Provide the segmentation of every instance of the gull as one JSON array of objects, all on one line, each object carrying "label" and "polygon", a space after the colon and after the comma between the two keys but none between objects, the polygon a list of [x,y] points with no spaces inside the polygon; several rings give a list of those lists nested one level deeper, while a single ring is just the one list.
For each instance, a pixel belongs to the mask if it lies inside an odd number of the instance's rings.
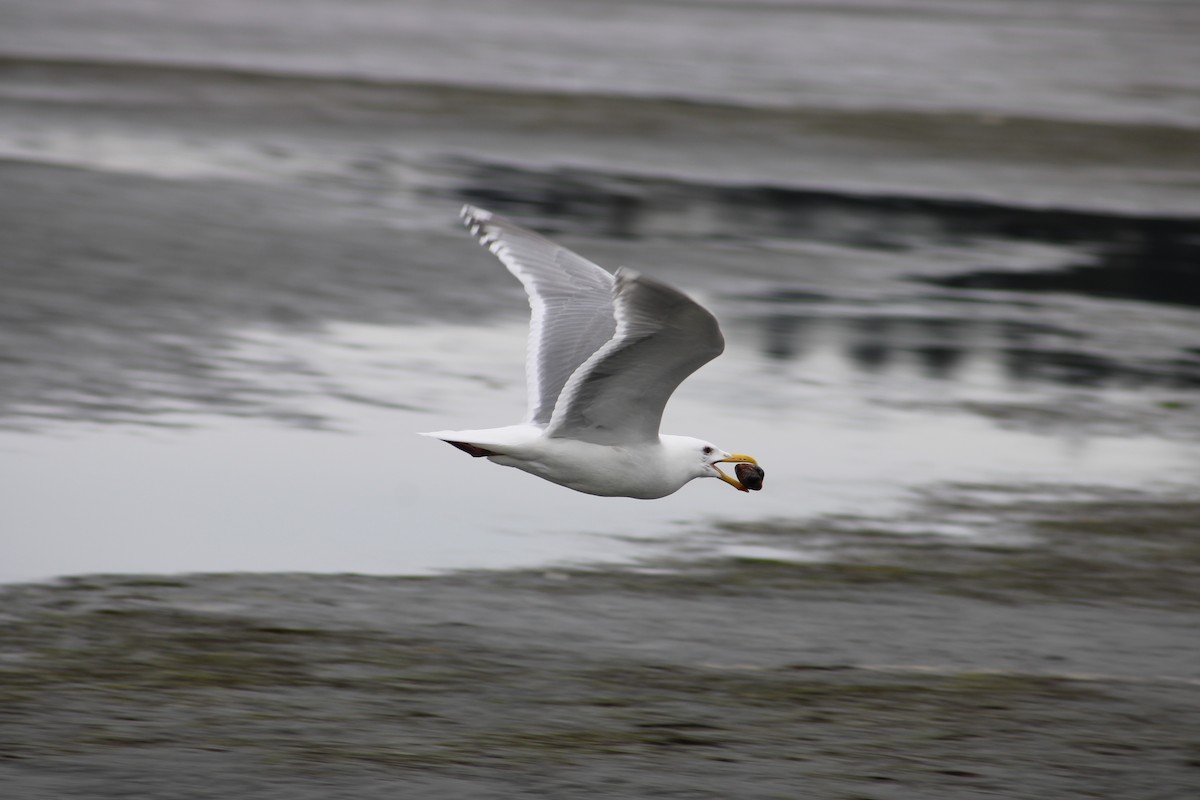
[{"label": "gull", "polygon": [[526,364],[527,411],[520,424],[484,430],[437,431],[421,434],[440,439],[471,455],[516,468],[574,490],[593,495],[652,499],[670,495],[695,478],[718,478],[745,493],[748,487],[716,466],[722,463],[745,463],[758,465],[752,456],[730,453],[702,439],[658,433],[666,401],[685,378],[724,351],[724,340],[714,315],[679,291],[624,267],[613,273],[563,247],[500,216],[469,205],[460,214],[469,231],[521,281],[530,300],[531,318]]}]

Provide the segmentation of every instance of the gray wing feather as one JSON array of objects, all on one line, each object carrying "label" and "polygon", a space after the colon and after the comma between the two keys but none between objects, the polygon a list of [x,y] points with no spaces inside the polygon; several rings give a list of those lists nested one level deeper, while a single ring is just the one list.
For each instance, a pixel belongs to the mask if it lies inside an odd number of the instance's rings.
[{"label": "gray wing feather", "polygon": [[531,309],[531,322],[527,348],[526,372],[528,392],[526,422],[543,425],[549,423],[563,388],[577,368],[612,338],[616,328],[614,309],[614,275],[567,249],[504,218],[471,206],[463,206],[462,219],[471,231],[522,283],[529,297]]},{"label": "gray wing feather", "polygon": [[723,353],[724,341],[716,319],[707,310],[677,290],[623,268],[616,275],[615,313],[617,322],[615,336],[577,369],[565,386],[546,435],[589,441],[607,445],[639,443],[656,439],[665,405],[679,384],[701,366]]}]

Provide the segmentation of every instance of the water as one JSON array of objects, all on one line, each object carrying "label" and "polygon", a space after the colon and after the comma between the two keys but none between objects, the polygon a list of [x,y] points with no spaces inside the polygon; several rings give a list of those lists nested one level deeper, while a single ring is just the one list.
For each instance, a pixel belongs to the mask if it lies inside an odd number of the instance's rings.
[{"label": "water", "polygon": [[[0,33],[0,252],[5,252],[0,310],[0,578],[15,580],[97,571],[307,570],[415,574],[454,569],[734,556],[810,560],[834,551],[763,542],[746,533],[756,525],[829,526],[853,516],[900,536],[918,532],[981,541],[1008,535],[996,520],[923,518],[914,503],[926,491],[1044,492],[1048,489],[1193,497],[1200,464],[1200,270],[1195,34],[1200,16],[1186,4],[938,2],[724,5],[711,3],[547,6],[527,0],[452,9],[444,4],[209,3],[186,9],[171,3],[111,0],[104,3],[17,3]],[[455,222],[464,200],[521,218],[606,266],[630,265],[692,291],[721,318],[729,349],[680,388],[663,427],[756,455],[768,471],[765,491],[747,497],[705,481],[655,503],[585,497],[414,436],[414,431],[510,424],[522,411],[525,306],[521,289]]]}]

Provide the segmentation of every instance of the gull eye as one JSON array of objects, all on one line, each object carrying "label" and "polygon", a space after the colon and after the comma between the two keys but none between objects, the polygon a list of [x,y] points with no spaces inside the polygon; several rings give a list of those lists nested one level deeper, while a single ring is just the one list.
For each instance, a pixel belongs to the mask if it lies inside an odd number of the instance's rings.
[{"label": "gull eye", "polygon": [[714,448],[710,446],[703,447],[703,453],[706,455],[710,455],[714,453]]}]

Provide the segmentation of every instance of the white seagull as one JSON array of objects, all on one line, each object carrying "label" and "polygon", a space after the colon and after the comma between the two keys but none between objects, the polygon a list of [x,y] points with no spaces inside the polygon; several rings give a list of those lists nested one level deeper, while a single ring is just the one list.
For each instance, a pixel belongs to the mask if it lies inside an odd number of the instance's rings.
[{"label": "white seagull", "polygon": [[472,233],[524,284],[533,311],[527,351],[527,412],[521,424],[485,430],[440,431],[422,434],[440,439],[474,456],[514,467],[570,489],[594,495],[651,499],[670,495],[695,478],[716,477],[744,492],[747,487],[715,466],[727,462],[758,464],[751,456],[730,453],[698,438],[658,434],[666,400],[684,379],[723,351],[725,343],[714,315],[677,290],[624,267],[612,274],[569,250],[486,210],[464,205],[461,217]]}]

